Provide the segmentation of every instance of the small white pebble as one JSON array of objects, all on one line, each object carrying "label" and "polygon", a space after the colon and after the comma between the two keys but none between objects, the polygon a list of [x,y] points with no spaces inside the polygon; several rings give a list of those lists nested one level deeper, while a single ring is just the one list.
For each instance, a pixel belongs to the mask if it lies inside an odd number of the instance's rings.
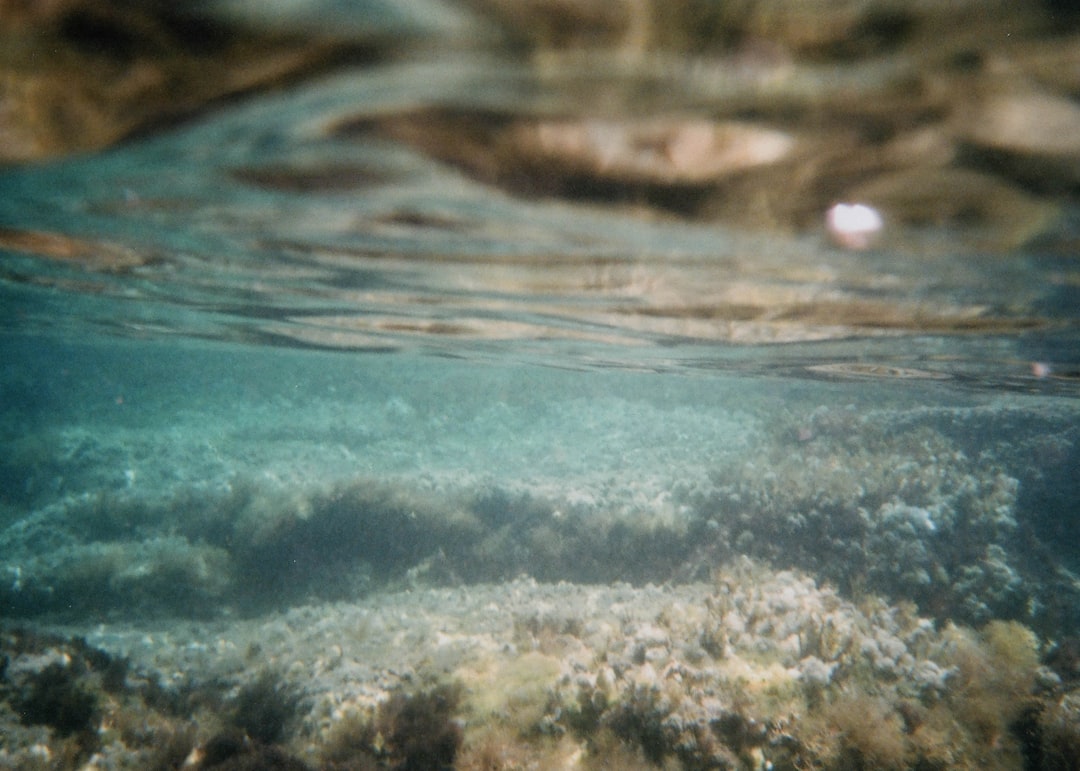
[{"label": "small white pebble", "polygon": [[837,203],[826,212],[826,228],[830,237],[836,244],[845,248],[859,250],[869,248],[877,239],[884,225],[883,219],[880,213],[869,205],[857,203]]}]

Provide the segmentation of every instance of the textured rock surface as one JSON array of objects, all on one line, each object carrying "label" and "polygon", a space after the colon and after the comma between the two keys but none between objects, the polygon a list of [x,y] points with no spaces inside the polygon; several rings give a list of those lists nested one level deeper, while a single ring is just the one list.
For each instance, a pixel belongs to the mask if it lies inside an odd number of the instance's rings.
[{"label": "textured rock surface", "polygon": [[[839,767],[854,755],[878,768],[914,768],[940,763],[963,768],[1012,769],[1035,757],[1064,758],[1076,741],[1074,693],[1039,662],[1040,641],[1020,624],[996,622],[978,632],[951,624],[938,627],[906,606],[890,607],[870,597],[857,606],[799,572],[771,571],[746,559],[718,569],[712,583],[665,587],[545,585],[526,579],[465,589],[426,589],[374,595],[363,603],[300,606],[256,619],[204,623],[108,624],[54,630],[60,635],[5,631],[0,636],[6,667],[0,675],[0,760],[15,765],[46,761],[59,769],[87,762],[120,769],[208,764],[219,755],[284,759],[326,770],[363,762],[379,768],[437,755],[456,768],[511,769],[551,763],[566,769],[655,768]],[[64,721],[38,707],[64,704]]]}]

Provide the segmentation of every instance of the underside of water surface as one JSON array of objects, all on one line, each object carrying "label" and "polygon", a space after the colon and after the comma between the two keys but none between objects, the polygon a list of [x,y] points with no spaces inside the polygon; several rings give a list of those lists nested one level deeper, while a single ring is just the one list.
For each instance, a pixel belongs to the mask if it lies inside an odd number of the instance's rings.
[{"label": "underside of water surface", "polygon": [[904,769],[1076,769],[1080,740],[1080,19],[1063,2],[750,2],[437,1],[147,4],[0,1],[0,766],[22,769]]}]

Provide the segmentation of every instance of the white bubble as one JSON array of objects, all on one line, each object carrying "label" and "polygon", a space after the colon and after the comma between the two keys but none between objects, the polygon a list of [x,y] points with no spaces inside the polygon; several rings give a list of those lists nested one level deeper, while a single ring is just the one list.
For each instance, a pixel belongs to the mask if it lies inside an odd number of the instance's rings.
[{"label": "white bubble", "polygon": [[826,228],[831,239],[840,246],[851,249],[865,249],[874,244],[884,225],[884,221],[880,213],[869,205],[858,203],[837,203],[826,212]]}]

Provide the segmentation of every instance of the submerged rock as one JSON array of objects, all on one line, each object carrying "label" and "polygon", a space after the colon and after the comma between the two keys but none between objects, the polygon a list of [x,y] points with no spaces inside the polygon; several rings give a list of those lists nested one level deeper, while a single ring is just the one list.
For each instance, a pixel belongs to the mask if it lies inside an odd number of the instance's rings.
[{"label": "submerged rock", "polygon": [[361,602],[304,606],[255,618],[214,623],[90,624],[89,642],[63,635],[0,631],[0,727],[6,739],[0,759],[16,767],[44,757],[57,769],[81,768],[93,751],[97,765],[124,768],[462,768],[554,767],[594,771],[654,764],[690,768],[829,768],[854,755],[881,768],[949,764],[1004,770],[1039,756],[1060,759],[1075,743],[1075,694],[1058,686],[1040,691],[1039,639],[1021,624],[994,622],[979,631],[949,624],[938,627],[905,604],[893,607],[867,595],[857,605],[798,571],[776,571],[742,558],[718,567],[712,582],[670,586],[544,584],[524,579],[463,589],[424,589],[374,594]]}]

